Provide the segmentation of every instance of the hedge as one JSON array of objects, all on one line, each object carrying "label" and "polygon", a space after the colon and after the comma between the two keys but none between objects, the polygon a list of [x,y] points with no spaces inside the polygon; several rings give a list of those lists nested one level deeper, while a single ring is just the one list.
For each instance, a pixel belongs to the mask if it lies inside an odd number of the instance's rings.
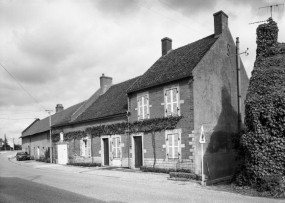
[{"label": "hedge", "polygon": [[101,163],[67,163],[67,165],[77,166],[88,167],[101,167]]},{"label": "hedge", "polygon": [[141,166],[140,169],[141,171],[146,172],[164,173],[170,174],[168,173],[173,172],[178,172],[189,173],[193,173],[193,171],[189,169],[176,169],[176,170],[172,168],[157,168],[153,167]]}]

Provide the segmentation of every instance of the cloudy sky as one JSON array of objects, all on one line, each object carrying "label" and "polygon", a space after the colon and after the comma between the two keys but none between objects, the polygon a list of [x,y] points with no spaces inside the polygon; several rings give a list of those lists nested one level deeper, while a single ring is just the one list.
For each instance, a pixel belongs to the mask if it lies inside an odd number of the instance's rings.
[{"label": "cloudy sky", "polygon": [[[8,139],[14,139],[17,144],[22,131],[36,118],[41,119],[49,115],[43,109],[55,109],[56,104],[62,104],[66,108],[89,98],[99,87],[99,77],[103,74],[113,77],[113,83],[118,83],[142,74],[161,56],[161,38],[168,37],[172,39],[174,49],[213,34],[213,13],[222,10],[229,16],[229,25],[233,38],[240,37],[240,47],[242,52],[249,47],[250,56],[241,56],[249,77],[250,77],[255,57],[256,24],[248,25],[252,22],[266,20],[270,15],[269,9],[257,9],[260,7],[275,4],[283,4],[285,0],[238,0],[121,0],[83,0],[79,1],[63,0],[0,0],[0,62],[12,75],[33,97],[32,99],[4,69],[0,66],[0,138],[4,138],[5,133]],[[285,12],[282,6],[273,10],[273,17],[279,27],[279,42],[285,42]]]}]

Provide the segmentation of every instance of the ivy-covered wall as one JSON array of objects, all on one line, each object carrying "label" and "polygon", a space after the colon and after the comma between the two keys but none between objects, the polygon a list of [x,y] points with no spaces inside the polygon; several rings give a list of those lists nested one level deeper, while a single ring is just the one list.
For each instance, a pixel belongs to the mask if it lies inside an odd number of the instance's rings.
[{"label": "ivy-covered wall", "polygon": [[237,175],[236,180],[239,184],[248,185],[255,185],[265,177],[273,175],[285,175],[285,87],[285,43],[277,43],[278,33],[278,26],[270,17],[267,23],[259,25],[257,29],[257,40],[256,61],[255,61],[246,101],[245,132],[241,137],[239,150],[242,163]]}]

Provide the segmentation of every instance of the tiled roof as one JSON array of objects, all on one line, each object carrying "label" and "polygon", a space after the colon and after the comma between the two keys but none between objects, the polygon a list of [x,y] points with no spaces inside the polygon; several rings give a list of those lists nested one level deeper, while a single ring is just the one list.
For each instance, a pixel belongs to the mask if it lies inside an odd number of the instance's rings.
[{"label": "tiled roof", "polygon": [[[85,102],[80,102],[82,103],[77,104],[66,109],[60,112],[56,113],[51,116],[51,120],[52,126],[61,123],[65,123],[70,121],[71,115]],[[49,117],[47,117],[43,119],[38,121],[32,125],[28,128],[23,131],[22,134],[21,138],[43,132],[50,130]]]},{"label": "tiled roof", "polygon": [[191,76],[193,70],[207,52],[215,42],[218,39],[214,37],[216,35],[211,35],[207,37],[187,45],[174,50],[165,55],[160,57],[140,78],[140,79],[135,82],[126,92],[132,92],[149,87],[160,84],[175,80],[186,77]]},{"label": "tiled roof", "polygon": [[88,108],[76,119],[71,123],[73,123],[100,118],[110,116],[126,113],[127,107],[127,99],[126,90],[140,77],[137,77],[126,81],[112,86],[102,95]]}]

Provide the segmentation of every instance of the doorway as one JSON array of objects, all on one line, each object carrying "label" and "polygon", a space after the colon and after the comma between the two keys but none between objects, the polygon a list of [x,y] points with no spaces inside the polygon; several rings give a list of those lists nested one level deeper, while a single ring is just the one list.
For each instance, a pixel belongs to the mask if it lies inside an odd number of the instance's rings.
[{"label": "doorway", "polygon": [[101,139],[103,140],[103,146],[104,160],[103,158],[104,164],[102,165],[109,165],[109,140],[110,139],[106,138]]},{"label": "doorway", "polygon": [[67,145],[65,144],[60,144],[62,145],[57,145],[58,149],[58,164],[67,164],[68,160],[67,151]]},{"label": "doorway", "polygon": [[134,164],[135,168],[138,168],[143,165],[142,149],[142,136],[136,136],[132,137],[134,138],[134,158],[135,158],[134,162],[135,162]]}]

